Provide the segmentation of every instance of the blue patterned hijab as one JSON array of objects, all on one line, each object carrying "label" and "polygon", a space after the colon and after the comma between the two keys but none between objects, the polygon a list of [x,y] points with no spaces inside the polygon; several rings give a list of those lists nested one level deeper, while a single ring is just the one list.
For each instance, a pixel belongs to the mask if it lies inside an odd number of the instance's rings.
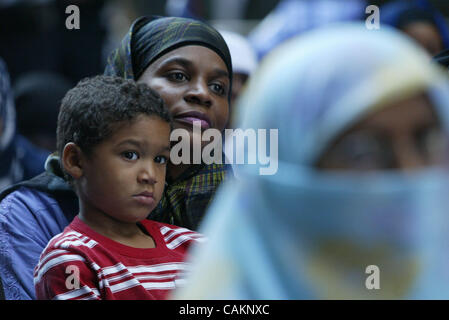
[{"label": "blue patterned hijab", "polygon": [[[252,78],[240,102],[240,126],[244,129],[278,129],[278,171],[272,175],[259,175],[259,165],[243,165],[237,168],[240,181],[228,181],[216,196],[201,230],[210,240],[205,246],[194,248],[191,258],[193,272],[187,286],[175,294],[175,298],[188,299],[398,299],[405,298],[432,299],[449,298],[449,223],[448,214],[449,175],[446,169],[424,169],[408,176],[398,171],[366,173],[320,171],[314,168],[316,161],[335,137],[370,113],[379,110],[389,103],[421,93],[427,92],[445,129],[449,129],[449,83],[444,73],[429,62],[427,54],[402,34],[385,26],[379,31],[370,31],[360,24],[348,24],[314,31],[290,41],[269,55]],[[378,273],[379,289],[377,285],[373,271]]]}]

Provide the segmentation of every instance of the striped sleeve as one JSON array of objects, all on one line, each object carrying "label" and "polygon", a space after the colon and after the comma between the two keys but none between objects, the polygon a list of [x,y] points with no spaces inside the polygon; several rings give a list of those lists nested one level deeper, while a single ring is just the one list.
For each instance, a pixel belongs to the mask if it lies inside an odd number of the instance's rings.
[{"label": "striped sleeve", "polygon": [[96,300],[100,299],[100,294],[96,286],[97,279],[96,273],[87,263],[84,257],[75,251],[67,249],[54,248],[56,249],[45,251],[34,271],[34,282],[36,294],[36,298],[42,300]]},{"label": "striped sleeve", "polygon": [[207,239],[201,234],[190,230],[185,228],[178,227],[166,225],[163,225],[160,229],[160,231],[168,248],[172,250],[176,249],[180,249],[185,250],[189,247],[192,242],[205,242]]}]

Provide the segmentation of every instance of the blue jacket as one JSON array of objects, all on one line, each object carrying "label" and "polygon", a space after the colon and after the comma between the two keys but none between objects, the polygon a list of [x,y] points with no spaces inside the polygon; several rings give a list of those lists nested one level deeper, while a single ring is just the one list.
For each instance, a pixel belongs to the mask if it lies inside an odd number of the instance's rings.
[{"label": "blue jacket", "polygon": [[46,172],[28,181],[16,185],[4,191],[0,196],[0,275],[4,293],[4,298],[14,300],[35,299],[35,293],[33,279],[33,271],[38,262],[41,253],[51,238],[60,233],[72,220],[78,212],[78,202],[75,194],[61,178]]}]

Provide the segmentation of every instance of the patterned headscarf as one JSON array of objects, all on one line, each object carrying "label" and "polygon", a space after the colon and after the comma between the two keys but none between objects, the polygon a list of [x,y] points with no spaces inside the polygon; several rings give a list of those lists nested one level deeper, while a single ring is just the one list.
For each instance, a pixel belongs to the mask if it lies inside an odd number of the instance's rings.
[{"label": "patterned headscarf", "polygon": [[131,26],[129,31],[123,39],[120,46],[109,56],[107,66],[105,70],[105,75],[113,75],[137,80],[149,65],[160,57],[169,52],[183,46],[192,45],[198,45],[206,47],[216,52],[222,59],[227,67],[232,86],[232,63],[230,53],[225,41],[219,32],[210,26],[200,21],[185,18],[173,17],[164,17],[152,16],[150,17],[142,17],[136,20]]},{"label": "patterned headscarf", "polygon": [[449,173],[442,168],[428,168],[405,174],[396,170],[365,173],[321,171],[315,168],[316,161],[338,135],[388,104],[426,92],[444,128],[449,130],[449,82],[443,72],[430,62],[425,52],[401,33],[384,26],[378,31],[368,31],[362,23],[321,29],[294,39],[268,56],[254,75],[240,100],[242,113],[239,119],[241,129],[278,128],[278,171],[272,175],[259,175],[259,165],[246,164],[236,168],[240,180],[225,182],[212,204],[200,231],[209,238],[208,243],[191,252],[192,274],[186,285],[175,297],[185,299],[325,299],[449,298],[448,247],[449,222],[447,215],[449,204]]},{"label": "patterned headscarf", "polygon": [[[222,58],[228,69],[230,80],[232,80],[232,66],[230,54],[226,43],[220,34],[213,28],[202,22],[190,19],[173,17],[141,17],[135,21],[117,49],[112,52],[108,59],[108,64],[105,70],[105,75],[117,76],[136,80],[152,62],[163,55],[182,46],[193,45],[204,46],[213,50]],[[230,166],[222,164],[213,164],[209,165],[193,165],[174,181],[167,180],[167,184],[161,201],[156,209],[150,214],[149,218],[154,220],[185,227],[193,230],[197,229],[214,194],[220,184],[225,178]],[[229,101],[231,96],[231,90],[229,90]]]}]

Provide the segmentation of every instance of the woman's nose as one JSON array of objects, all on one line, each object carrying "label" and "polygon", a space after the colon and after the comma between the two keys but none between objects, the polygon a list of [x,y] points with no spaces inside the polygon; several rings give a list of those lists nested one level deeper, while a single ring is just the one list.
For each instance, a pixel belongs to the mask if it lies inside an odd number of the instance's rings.
[{"label": "woman's nose", "polygon": [[393,147],[394,149],[395,163],[396,169],[403,170],[415,170],[430,165],[426,160],[426,156],[419,149],[411,138],[404,138],[396,140]]},{"label": "woman's nose", "polygon": [[201,79],[194,81],[191,82],[191,85],[184,98],[187,102],[200,105],[202,106],[209,107],[212,105],[212,101],[209,89],[206,82]]}]

